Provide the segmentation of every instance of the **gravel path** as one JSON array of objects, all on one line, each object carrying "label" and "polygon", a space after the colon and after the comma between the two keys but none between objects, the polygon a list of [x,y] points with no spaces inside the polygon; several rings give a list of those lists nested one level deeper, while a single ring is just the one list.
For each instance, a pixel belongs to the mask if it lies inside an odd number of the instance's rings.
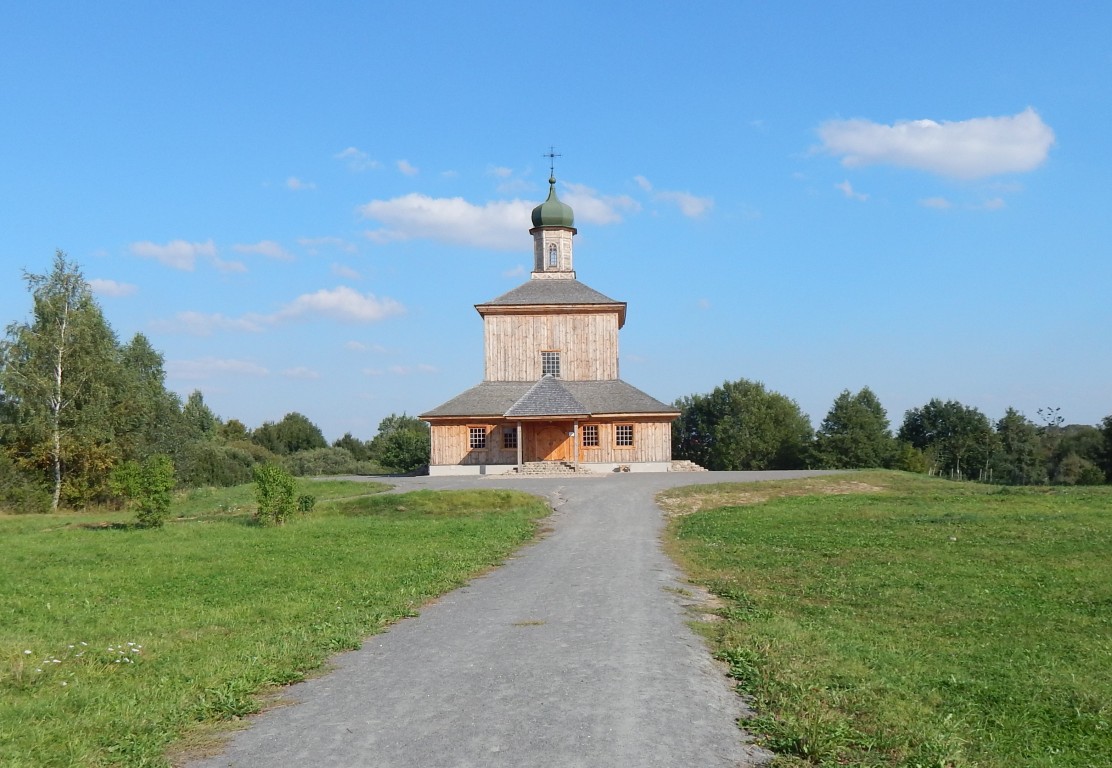
[{"label": "gravel path", "polygon": [[743,705],[699,638],[689,628],[683,577],[658,546],[663,517],[653,502],[655,492],[674,485],[805,476],[805,472],[770,473],[647,473],[588,478],[400,478],[397,490],[510,487],[541,495],[554,506],[550,533],[499,568],[424,608],[420,615],[366,640],[361,650],[337,656],[333,672],[287,689],[292,704],[254,717],[249,728],[233,735],[222,755],[190,763],[190,768],[329,766],[492,768],[500,766],[568,766],[626,768],[759,765],[768,754],[743,742],[745,734],[734,725]]}]

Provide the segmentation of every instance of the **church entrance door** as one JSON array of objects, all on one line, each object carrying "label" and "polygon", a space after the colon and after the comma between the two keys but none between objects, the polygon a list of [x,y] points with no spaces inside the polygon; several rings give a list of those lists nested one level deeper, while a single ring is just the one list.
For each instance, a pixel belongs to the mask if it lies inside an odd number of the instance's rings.
[{"label": "church entrance door", "polygon": [[544,426],[537,431],[535,439],[536,454],[539,460],[548,461],[565,461],[571,458],[571,443],[566,429],[556,426]]}]

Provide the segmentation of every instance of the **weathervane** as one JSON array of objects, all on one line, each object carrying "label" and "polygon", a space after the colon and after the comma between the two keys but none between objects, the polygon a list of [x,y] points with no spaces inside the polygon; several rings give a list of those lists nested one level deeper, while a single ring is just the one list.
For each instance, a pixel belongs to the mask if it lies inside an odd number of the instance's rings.
[{"label": "weathervane", "polygon": [[550,160],[550,177],[554,177],[554,159],[557,157],[562,157],[562,155],[554,152],[554,146],[550,145],[549,152],[542,155]]}]

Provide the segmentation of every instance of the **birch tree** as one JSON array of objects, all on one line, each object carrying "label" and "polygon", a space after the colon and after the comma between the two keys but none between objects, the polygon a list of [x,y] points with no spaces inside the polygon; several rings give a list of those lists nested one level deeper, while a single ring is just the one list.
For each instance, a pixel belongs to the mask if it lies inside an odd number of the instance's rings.
[{"label": "birch tree", "polygon": [[117,365],[115,339],[78,266],[58,250],[49,274],[23,273],[33,301],[31,322],[9,324],[5,340],[0,345],[0,388],[12,414],[7,440],[19,465],[47,471],[52,487],[52,509],[58,509],[70,474],[82,476],[72,489],[75,501],[87,496],[90,478],[106,477],[112,464],[110,392]]}]

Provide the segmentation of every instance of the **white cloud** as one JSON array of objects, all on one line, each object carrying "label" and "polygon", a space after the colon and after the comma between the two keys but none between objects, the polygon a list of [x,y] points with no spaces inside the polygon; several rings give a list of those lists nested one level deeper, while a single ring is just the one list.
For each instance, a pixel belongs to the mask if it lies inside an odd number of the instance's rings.
[{"label": "white cloud", "polygon": [[407,176],[414,176],[419,173],[419,169],[406,160],[402,159],[397,161],[396,164],[397,169],[403,174]]},{"label": "white cloud", "polygon": [[383,371],[380,369],[370,368],[366,368],[362,370],[363,375],[371,376],[375,377],[383,375]]},{"label": "white cloud", "polygon": [[639,175],[634,177],[635,182],[642,190],[651,194],[653,200],[670,203],[676,205],[684,216],[691,218],[699,218],[706,214],[714,205],[713,198],[696,196],[688,192],[669,190],[655,191],[654,185],[644,176]]},{"label": "white cloud", "polygon": [[157,330],[168,332],[178,332],[201,336],[208,336],[218,331],[257,332],[264,330],[266,324],[263,317],[256,315],[247,315],[237,318],[227,316],[221,313],[204,313],[191,311],[177,313],[172,320],[155,321],[154,325]]},{"label": "white cloud", "polygon": [[342,264],[336,263],[331,264],[331,271],[334,275],[351,280],[359,280],[363,277],[359,272],[352,268]]},{"label": "white cloud", "polygon": [[406,312],[404,306],[390,298],[380,299],[371,294],[362,294],[350,288],[342,286],[331,290],[323,289],[313,293],[301,295],[278,311],[269,315],[250,313],[237,317],[230,317],[220,313],[209,314],[191,311],[178,313],[173,320],[156,322],[155,326],[161,331],[189,333],[195,335],[210,335],[217,331],[260,332],[283,321],[324,317],[351,323],[368,323]]},{"label": "white cloud", "polygon": [[316,183],[304,181],[296,177],[292,176],[287,179],[285,184],[288,189],[295,191],[308,190],[312,190],[316,188]]},{"label": "white cloud", "polygon": [[601,195],[595,190],[585,185],[572,183],[564,183],[565,192],[562,200],[572,207],[577,220],[601,225],[622,222],[622,212],[637,213],[641,208],[640,203],[625,195],[608,196]]},{"label": "white cloud", "polygon": [[431,374],[439,372],[437,368],[431,365],[422,363],[417,366],[418,372]]},{"label": "white cloud", "polygon": [[388,298],[379,299],[371,294],[363,294],[344,285],[331,290],[323,289],[310,294],[304,294],[298,297],[276,313],[267,318],[269,322],[306,317],[327,317],[345,322],[374,322],[405,311],[403,306],[395,300]]},{"label": "white cloud", "polygon": [[703,298],[697,299],[696,305],[699,309],[704,310],[710,309],[711,303],[709,299]]},{"label": "white cloud", "polygon": [[842,192],[848,198],[860,201],[864,201],[868,200],[869,195],[862,193],[856,192],[849,181],[847,180],[833,186]]},{"label": "white cloud", "polygon": [[348,168],[353,171],[359,172],[376,169],[381,167],[381,163],[371,157],[366,153],[353,146],[350,146],[332,157],[347,164]]},{"label": "white cloud", "polygon": [[446,243],[509,250],[520,250],[529,227],[531,211],[535,204],[520,200],[488,202],[480,207],[461,198],[432,198],[417,192],[388,200],[374,200],[358,208],[363,216],[382,223],[382,227],[365,233],[374,242],[427,238]]},{"label": "white cloud", "polygon": [[524,276],[526,274],[526,270],[524,266],[520,264],[508,270],[502,272],[502,276],[511,278]]},{"label": "white cloud", "polygon": [[160,245],[149,241],[144,241],[133,243],[129,246],[130,253],[145,258],[151,258],[169,267],[186,271],[193,271],[198,257],[216,258],[216,247],[211,239],[203,243],[188,242],[180,239],[171,241],[164,245]]},{"label": "white cloud", "polygon": [[102,296],[113,297],[125,297],[135,294],[138,290],[137,285],[126,283],[122,283],[109,279],[94,278],[88,281],[90,289],[95,293]]},{"label": "white cloud", "polygon": [[952,208],[952,203],[947,199],[943,197],[931,197],[920,200],[918,203],[924,207],[943,210]]},{"label": "white cloud", "polygon": [[242,360],[208,357],[195,360],[176,360],[168,361],[166,365],[168,377],[174,379],[206,379],[221,375],[237,375],[263,377],[269,375],[268,369],[253,362]]},{"label": "white cloud", "polygon": [[655,194],[656,199],[674,203],[680,210],[683,215],[690,218],[699,218],[706,214],[714,205],[713,199],[709,197],[698,197],[687,192],[675,191],[662,191]]},{"label": "white cloud", "polygon": [[240,253],[261,255],[270,258],[286,261],[292,261],[294,257],[277,242],[270,240],[262,240],[257,243],[251,244],[239,244],[233,245],[233,250]]},{"label": "white cloud", "polygon": [[334,249],[349,253],[354,253],[358,250],[356,245],[342,238],[330,236],[312,238],[302,237],[297,240],[298,244],[304,248],[312,255],[316,255],[323,249]]},{"label": "white cloud", "polygon": [[1006,203],[1004,199],[999,197],[995,197],[987,200],[981,205],[982,208],[988,210],[999,210],[1006,207]]},{"label": "white cloud", "polygon": [[368,344],[353,340],[345,343],[346,349],[358,352],[372,352],[378,354],[385,354],[389,352],[388,348],[376,343]]},{"label": "white cloud", "polygon": [[1001,174],[1031,171],[1042,164],[1055,140],[1054,133],[1031,107],[1013,116],[975,118],[963,121],[935,121],[930,119],[897,122],[891,125],[881,124],[862,119],[826,121],[818,129],[823,151],[842,158],[843,166],[854,167],[877,164],[912,168],[959,179],[975,179]]},{"label": "white cloud", "polygon": [[513,170],[507,167],[495,166],[489,166],[487,172],[495,177],[505,179],[513,175]]},{"label": "white cloud", "polygon": [[218,271],[226,273],[245,273],[248,271],[246,266],[243,262],[237,261],[226,261],[214,256],[212,260],[213,265]]},{"label": "white cloud", "polygon": [[307,380],[321,379],[321,376],[318,372],[303,366],[283,370],[282,375],[287,378]]}]

